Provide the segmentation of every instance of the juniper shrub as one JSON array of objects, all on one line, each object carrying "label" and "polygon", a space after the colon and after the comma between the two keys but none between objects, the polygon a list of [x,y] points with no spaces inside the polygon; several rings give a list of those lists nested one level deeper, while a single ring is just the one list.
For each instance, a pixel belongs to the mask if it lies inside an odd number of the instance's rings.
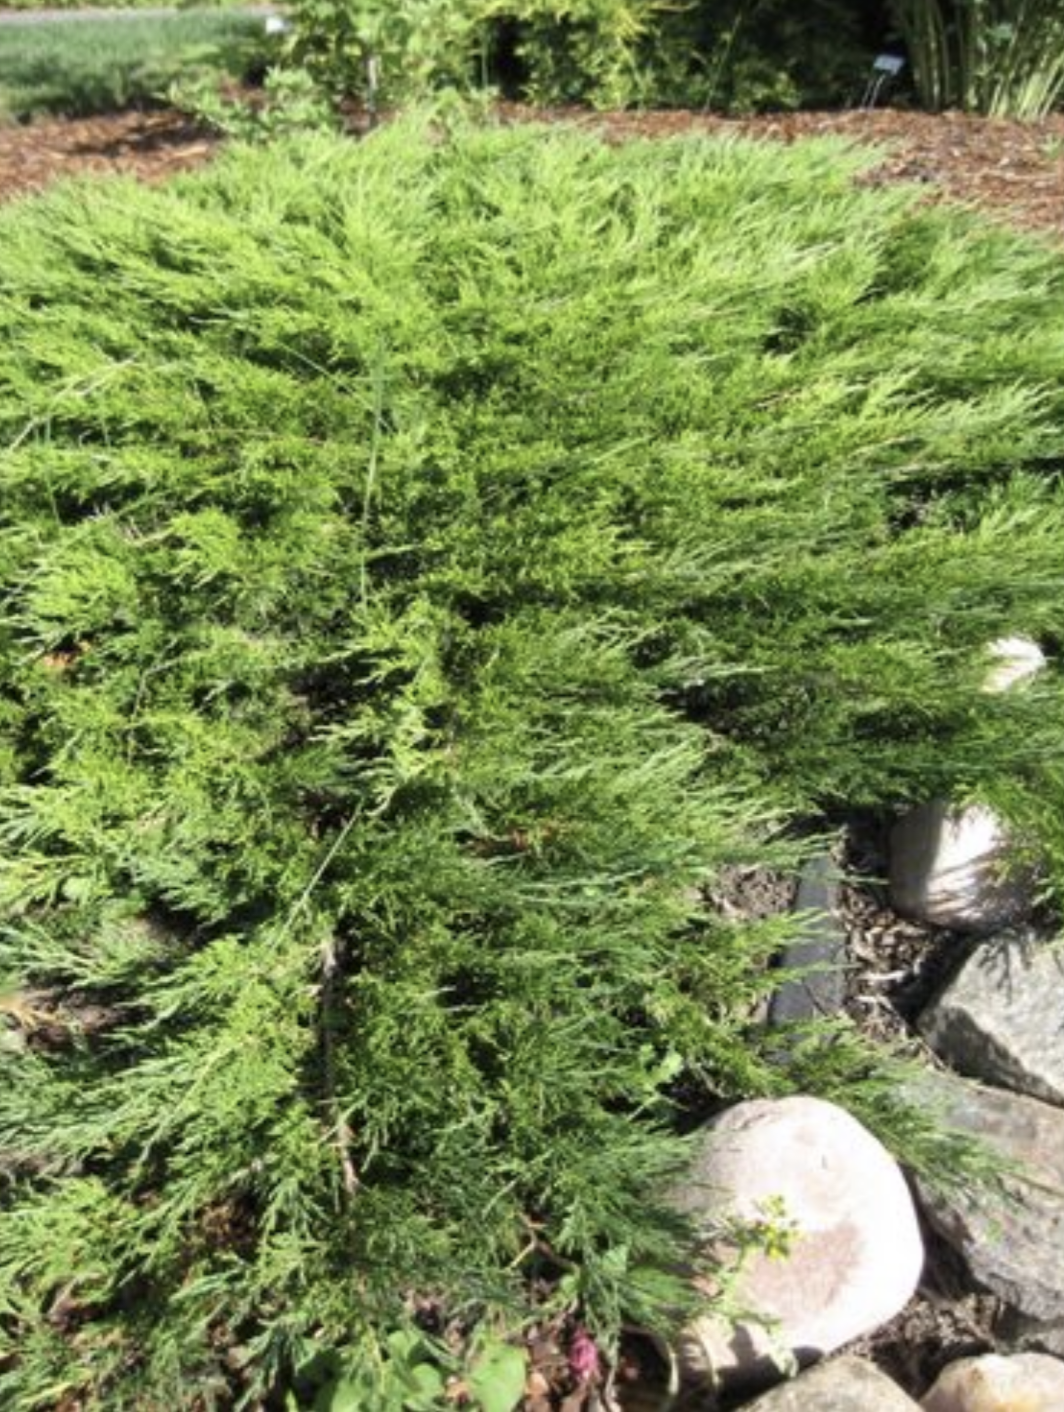
[{"label": "juniper shrub", "polygon": [[854,185],[866,159],[825,143],[790,150],[694,140],[612,147],[574,131],[433,129],[412,118],[357,144],[324,138],[229,154],[209,171],[152,191],[127,182],[75,186],[0,213],[0,432],[5,446],[0,514],[0,951],[4,980],[0,1099],[0,1390],[13,1408],[310,1404],[315,1378],[358,1375],[362,1407],[403,1404],[396,1340],[429,1310],[433,1329],[510,1332],[570,1309],[607,1344],[624,1317],[663,1325],[684,1306],[673,1265],[684,1234],[660,1197],[697,1117],[731,1098],[806,1089],[845,1101],[909,1162],[930,1170],[952,1150],[854,1035],[780,1054],[755,1023],[785,924],[729,920],[697,902],[726,864],[794,865],[808,836],[854,805],[883,808],[942,792],[990,799],[1063,871],[1058,676],[998,698],[978,694],[988,640],[1022,631],[1059,650],[1063,628],[1061,258],[958,217],[914,210],[911,194]]}]

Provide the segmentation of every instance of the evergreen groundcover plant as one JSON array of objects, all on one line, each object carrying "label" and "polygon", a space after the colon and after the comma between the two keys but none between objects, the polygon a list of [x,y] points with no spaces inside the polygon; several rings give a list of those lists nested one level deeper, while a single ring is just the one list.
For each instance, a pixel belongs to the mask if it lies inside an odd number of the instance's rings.
[{"label": "evergreen groundcover plant", "polygon": [[754,1023],[784,926],[725,919],[696,899],[727,864],[788,865],[851,808],[888,809],[942,792],[990,801],[1040,853],[1050,899],[1064,874],[1059,677],[996,698],[978,693],[989,640],[1020,631],[1059,651],[1064,624],[1064,334],[1060,256],[851,180],[866,161],[829,144],[785,149],[692,141],[610,147],[572,131],[441,129],[415,117],[357,144],[325,138],[230,154],[210,171],[153,191],[125,182],[71,188],[0,214],[0,578],[0,1401],[11,1407],[439,1406],[440,1370],[472,1370],[535,1322],[570,1313],[608,1345],[624,1319],[663,1327],[684,1308],[676,1263],[685,1236],[660,1195],[684,1161],[684,1132],[723,1100],[807,1090],[844,1102],[911,1164],[945,1179],[954,1148],[853,1034],[783,1047]]}]

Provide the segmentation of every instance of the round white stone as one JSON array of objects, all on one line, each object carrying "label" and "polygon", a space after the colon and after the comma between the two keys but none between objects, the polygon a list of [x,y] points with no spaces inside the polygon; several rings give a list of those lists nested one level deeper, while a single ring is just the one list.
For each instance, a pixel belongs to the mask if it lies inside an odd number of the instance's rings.
[{"label": "round white stone", "polygon": [[1012,857],[1015,850],[1001,822],[992,811],[982,806],[954,807],[944,800],[932,800],[913,809],[899,819],[891,831],[889,868],[890,900],[896,911],[919,921],[950,928],[978,932],[992,931],[1026,918],[1034,905],[1034,889],[1031,869],[1017,868]]},{"label": "round white stone", "polygon": [[999,694],[1033,677],[1046,666],[1046,659],[1040,647],[1030,639],[1023,637],[1009,637],[995,640],[987,646],[987,655],[991,658],[992,666],[983,684],[983,691],[990,694]]},{"label": "round white stone", "polygon": [[721,1235],[721,1221],[754,1227],[768,1220],[793,1228],[785,1253],[774,1257],[755,1250],[748,1253],[736,1276],[730,1304],[742,1313],[730,1321],[718,1315],[701,1316],[684,1330],[676,1353],[685,1377],[729,1383],[768,1382],[786,1361],[808,1362],[887,1322],[907,1303],[918,1283],[925,1255],[912,1198],[899,1168],[880,1143],[843,1109],[813,1097],[741,1102],[706,1127],[688,1180],[677,1196],[677,1203],[705,1233],[708,1249],[726,1262],[735,1242]]},{"label": "round white stone", "polygon": [[1010,1356],[991,1354],[959,1360],[945,1369],[920,1404],[926,1412],[1061,1412],[1064,1407],[1064,1362],[1045,1354],[1023,1353]]}]

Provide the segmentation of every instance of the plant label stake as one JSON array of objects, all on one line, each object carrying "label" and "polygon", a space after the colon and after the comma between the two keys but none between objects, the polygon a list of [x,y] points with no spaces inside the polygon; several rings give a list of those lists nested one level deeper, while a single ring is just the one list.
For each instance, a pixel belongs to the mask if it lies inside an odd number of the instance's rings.
[{"label": "plant label stake", "polygon": [[890,54],[879,54],[873,61],[871,73],[869,77],[859,106],[863,109],[874,108],[884,85],[899,74],[904,67],[905,61],[902,57]]}]

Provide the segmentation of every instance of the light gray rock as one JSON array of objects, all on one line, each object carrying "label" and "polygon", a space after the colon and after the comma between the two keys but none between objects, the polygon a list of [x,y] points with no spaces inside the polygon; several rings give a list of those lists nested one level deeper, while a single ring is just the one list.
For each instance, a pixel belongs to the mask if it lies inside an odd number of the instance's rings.
[{"label": "light gray rock", "polygon": [[916,1289],[925,1255],[913,1203],[900,1169],[879,1142],[842,1108],[815,1098],[793,1097],[740,1103],[709,1124],[703,1132],[689,1177],[674,1199],[702,1231],[707,1249],[728,1268],[741,1244],[735,1230],[776,1232],[776,1255],[748,1245],[729,1291],[732,1320],[715,1313],[696,1319],[680,1334],[676,1354],[685,1379],[748,1386],[775,1381],[789,1363],[806,1363],[889,1321],[905,1304]]},{"label": "light gray rock", "polygon": [[992,664],[983,685],[983,691],[989,694],[999,694],[1030,680],[1046,666],[1046,659],[1040,647],[1029,638],[1017,636],[993,640],[987,647],[987,654]]},{"label": "light gray rock", "polygon": [[1015,851],[1000,820],[982,805],[957,808],[940,799],[918,806],[900,818],[891,831],[889,850],[890,901],[896,911],[917,921],[962,931],[988,933],[1025,920],[1032,910],[1035,893],[1032,869],[1017,863]]},{"label": "light gray rock", "polygon": [[918,1026],[934,1050],[955,1070],[1055,1104],[1064,1104],[1064,953],[1028,929],[1002,933],[978,947],[943,994],[923,1012]]},{"label": "light gray rock", "polygon": [[925,1412],[1061,1412],[1064,1407],[1064,1363],[1045,1354],[1028,1353],[1008,1356],[992,1354],[962,1359],[947,1366],[920,1403]]},{"label": "light gray rock", "polygon": [[922,1181],[917,1183],[921,1206],[930,1223],[959,1254],[971,1278],[1028,1319],[1049,1325],[1064,1320],[1064,1110],[1038,1100],[982,1086],[972,1081],[942,1074],[929,1074],[920,1082],[918,1092],[937,1109],[948,1126],[978,1137],[1019,1168],[1021,1173],[1003,1178],[1004,1195],[991,1192],[943,1195],[931,1191]]},{"label": "light gray rock", "polygon": [[821,855],[811,860],[803,869],[794,906],[796,912],[808,914],[801,936],[785,947],[780,964],[786,969],[817,968],[802,976],[785,981],[773,995],[769,1005],[769,1022],[774,1025],[831,1016],[841,1010],[845,997],[845,979],[843,970],[846,954],[846,932],[839,919],[839,894],[836,865],[828,855]]},{"label": "light gray rock", "polygon": [[1028,1352],[1035,1351],[1050,1354],[1059,1359],[1064,1359],[1064,1319],[1051,1322],[1044,1322],[1030,1318],[1016,1309],[1008,1308],[999,1319],[995,1332],[1004,1347],[1013,1352]]},{"label": "light gray rock", "polygon": [[746,1405],[742,1412],[875,1412],[918,1412],[918,1405],[872,1364],[861,1359],[845,1356],[822,1363]]}]

